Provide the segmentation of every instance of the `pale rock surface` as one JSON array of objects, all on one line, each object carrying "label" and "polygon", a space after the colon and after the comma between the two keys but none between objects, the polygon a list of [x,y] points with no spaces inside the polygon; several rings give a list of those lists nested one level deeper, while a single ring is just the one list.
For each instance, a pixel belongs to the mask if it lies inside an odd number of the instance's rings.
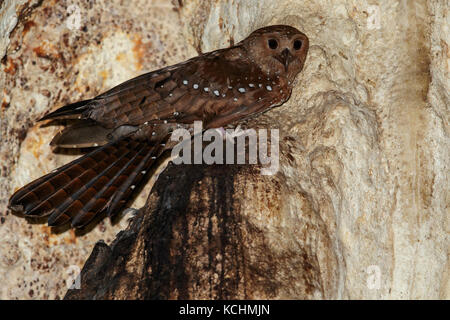
[{"label": "pale rock surface", "polygon": [[[266,179],[268,189],[250,188],[243,195],[243,214],[272,240],[267,244],[273,252],[306,249],[315,254],[323,291],[310,293],[312,298],[357,299],[449,299],[449,175],[450,143],[448,135],[449,97],[449,29],[448,2],[444,0],[394,1],[307,1],[294,0],[176,1],[118,1],[100,2],[64,1],[56,3],[6,0],[0,12],[0,53],[3,57],[0,76],[1,99],[0,190],[0,298],[57,298],[65,293],[65,281],[74,268],[82,266],[96,241],[103,238],[109,244],[117,231],[126,227],[126,218],[114,227],[106,220],[90,232],[76,237],[73,230],[55,234],[42,224],[30,224],[6,211],[7,198],[16,188],[72,159],[74,155],[53,154],[48,143],[59,128],[35,126],[35,121],[47,111],[68,102],[90,97],[142,72],[178,62],[202,52],[224,47],[241,40],[254,29],[271,24],[289,24],[305,32],[310,40],[310,51],[305,68],[298,78],[295,89],[289,102],[257,119],[258,127],[280,128],[281,167],[275,179]],[[278,298],[303,298],[287,287]],[[73,16],[78,11],[67,11],[71,4],[77,5],[81,16],[79,29]],[[133,205],[142,206],[148,192],[147,187]]]}]

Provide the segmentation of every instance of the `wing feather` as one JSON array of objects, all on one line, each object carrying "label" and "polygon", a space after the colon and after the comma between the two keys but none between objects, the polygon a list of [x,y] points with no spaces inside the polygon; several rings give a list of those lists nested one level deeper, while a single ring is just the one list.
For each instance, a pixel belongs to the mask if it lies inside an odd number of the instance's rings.
[{"label": "wing feather", "polygon": [[[129,80],[109,90],[84,104],[82,118],[93,120],[104,128],[111,129],[124,125],[139,126],[145,123],[187,123],[198,120],[223,124],[214,119],[218,116],[227,121],[235,122],[243,119],[251,114],[250,110],[256,109],[246,107],[258,100],[261,110],[274,104],[270,96],[276,97],[275,92],[266,92],[267,84],[261,71],[251,62],[239,57],[239,46],[231,49],[214,51],[179,64],[144,74]],[[66,115],[68,111],[66,106],[52,113],[58,115]],[[233,109],[239,110],[233,117]],[[267,99],[258,99],[263,96]]]}]

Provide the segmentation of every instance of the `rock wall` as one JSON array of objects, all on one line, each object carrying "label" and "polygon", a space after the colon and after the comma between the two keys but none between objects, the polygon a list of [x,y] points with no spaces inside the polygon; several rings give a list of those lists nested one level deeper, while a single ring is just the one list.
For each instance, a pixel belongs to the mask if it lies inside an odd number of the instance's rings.
[{"label": "rock wall", "polygon": [[[79,99],[88,98],[143,72],[178,62],[202,52],[227,46],[242,39],[256,28],[271,24],[289,24],[305,32],[310,40],[310,51],[305,68],[298,78],[292,97],[286,104],[259,117],[254,125],[280,129],[280,170],[274,179],[265,179],[266,189],[249,187],[243,197],[248,204],[242,208],[249,222],[266,234],[268,250],[276,252],[289,247],[292,255],[306,251],[315,258],[314,265],[320,271],[322,292],[309,294],[308,298],[361,299],[446,299],[450,297],[448,262],[449,232],[448,204],[450,144],[448,134],[449,98],[449,27],[448,4],[445,0],[391,1],[331,1],[268,0],[118,1],[6,1],[2,5],[0,15],[0,88],[1,92],[0,195],[0,299],[59,298],[66,292],[65,280],[82,265],[97,240],[103,239],[109,244],[117,231],[126,227],[126,218],[113,226],[106,219],[92,229],[81,233],[68,230],[53,232],[41,223],[31,223],[6,211],[7,198],[16,188],[77,156],[52,152],[48,143],[60,127],[36,125],[35,121],[48,110]],[[132,206],[141,207],[151,186],[151,182]],[[279,298],[303,298],[287,288]]]}]

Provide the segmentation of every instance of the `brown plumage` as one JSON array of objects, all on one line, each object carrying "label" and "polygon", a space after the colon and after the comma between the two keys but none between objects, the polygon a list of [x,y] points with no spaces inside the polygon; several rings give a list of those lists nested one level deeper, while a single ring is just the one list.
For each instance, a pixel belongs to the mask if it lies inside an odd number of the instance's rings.
[{"label": "brown plumage", "polygon": [[308,52],[308,37],[291,26],[277,25],[259,29],[235,46],[204,54],[182,63],[144,74],[121,84],[94,98],[65,106],[40,119],[77,118],[77,124],[68,127],[55,137],[51,144],[66,148],[100,146],[94,151],[30,183],[19,190],[10,198],[9,208],[34,216],[50,215],[48,221],[49,225],[58,225],[71,221],[73,227],[81,227],[90,222],[96,215],[105,210],[111,215],[118,212],[135,188],[140,183],[163,152],[173,147],[174,143],[170,141],[170,134],[177,127],[190,128],[195,120],[203,121],[203,128],[212,128],[233,124],[286,102],[290,96],[294,79],[302,69]]}]

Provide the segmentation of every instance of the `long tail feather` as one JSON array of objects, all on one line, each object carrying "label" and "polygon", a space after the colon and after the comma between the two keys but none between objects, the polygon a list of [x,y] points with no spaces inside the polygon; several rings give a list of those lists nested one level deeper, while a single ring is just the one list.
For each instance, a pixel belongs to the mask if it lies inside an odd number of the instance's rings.
[{"label": "long tail feather", "polygon": [[114,151],[111,145],[107,145],[77,159],[26,185],[13,194],[9,202],[9,207],[15,211],[20,211],[27,212],[34,208],[36,204],[41,202],[49,197],[56,192],[58,188],[64,187],[86,170],[93,167],[104,159]]},{"label": "long tail feather", "polygon": [[134,190],[136,186],[145,175],[149,166],[156,158],[159,154],[155,156],[155,152],[153,153],[149,153],[138,163],[125,175],[125,179],[118,187],[116,191],[112,197],[108,206],[107,211],[108,215],[111,216],[121,207],[128,197],[129,194]]},{"label": "long tail feather", "polygon": [[54,208],[49,218],[49,225],[55,225],[56,221],[61,221],[61,217],[64,217],[64,220],[68,220],[72,217],[76,217],[81,214],[82,214],[85,209],[86,203],[88,203],[92,197],[96,197],[99,189],[101,189],[103,184],[113,178],[115,174],[126,162],[129,157],[133,157],[137,150],[133,148],[116,159],[105,168],[94,176],[92,176],[88,170],[82,174],[90,179],[83,184],[79,189],[78,187],[73,194],[67,193],[65,200],[58,204],[54,203]]},{"label": "long tail feather", "polygon": [[42,216],[49,215],[48,224],[52,226],[63,224],[70,221],[74,227],[81,227],[87,224],[98,214],[105,210],[111,215],[123,204],[130,194],[142,180],[146,172],[150,170],[156,159],[164,150],[164,141],[154,142],[135,140],[128,137],[99,148],[84,156],[30,183],[19,190],[10,198],[9,207],[15,211],[20,211],[27,215],[34,216]]}]

